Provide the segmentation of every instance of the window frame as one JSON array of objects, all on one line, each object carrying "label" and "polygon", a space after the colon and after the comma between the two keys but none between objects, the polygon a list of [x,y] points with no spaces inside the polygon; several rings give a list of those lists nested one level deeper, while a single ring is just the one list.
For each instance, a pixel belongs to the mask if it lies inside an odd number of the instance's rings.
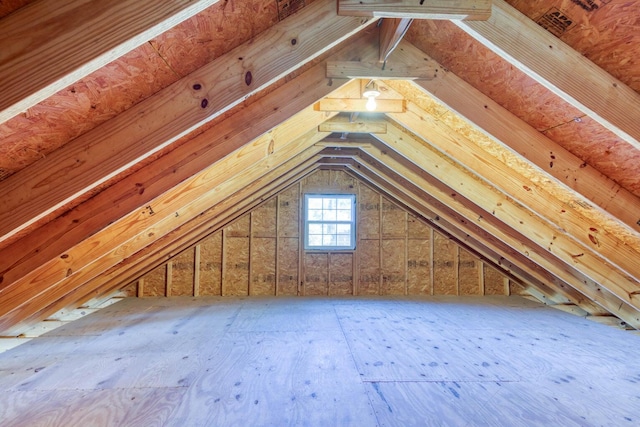
[{"label": "window frame", "polygon": [[[304,193],[303,210],[304,251],[311,251],[334,252],[341,251],[354,251],[356,248],[356,211],[357,213],[356,195],[351,193]],[[351,221],[313,220],[309,220],[309,199],[318,197],[326,198],[349,199],[351,206]],[[327,224],[331,225],[346,224],[350,224],[350,237],[351,245],[347,246],[310,246],[309,241],[309,224]]]}]

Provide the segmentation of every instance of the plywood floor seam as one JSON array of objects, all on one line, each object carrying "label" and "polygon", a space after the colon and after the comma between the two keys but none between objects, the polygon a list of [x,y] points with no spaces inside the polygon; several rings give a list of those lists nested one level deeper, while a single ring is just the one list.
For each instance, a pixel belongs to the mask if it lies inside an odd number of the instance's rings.
[{"label": "plywood floor seam", "polygon": [[406,426],[635,426],[640,420],[640,362],[634,356],[640,349],[640,336],[602,325],[516,297],[344,298],[264,298],[178,297],[170,298],[128,298],[0,355],[0,426],[61,426]]}]

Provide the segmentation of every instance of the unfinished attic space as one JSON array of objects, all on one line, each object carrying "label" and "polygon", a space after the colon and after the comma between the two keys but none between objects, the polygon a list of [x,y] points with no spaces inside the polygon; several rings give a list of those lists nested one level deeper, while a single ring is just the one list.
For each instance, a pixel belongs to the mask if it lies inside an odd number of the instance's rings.
[{"label": "unfinished attic space", "polygon": [[619,0],[122,0],[0,0],[0,426],[636,426],[640,424],[640,245],[640,2]]}]

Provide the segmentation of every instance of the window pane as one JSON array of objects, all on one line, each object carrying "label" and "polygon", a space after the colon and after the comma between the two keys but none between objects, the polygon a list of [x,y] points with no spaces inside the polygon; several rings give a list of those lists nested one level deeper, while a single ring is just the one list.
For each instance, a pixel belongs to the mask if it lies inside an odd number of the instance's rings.
[{"label": "window pane", "polygon": [[349,235],[338,235],[337,238],[337,245],[340,246],[351,246],[351,236]]},{"label": "window pane", "polygon": [[309,236],[308,237],[308,242],[309,246],[322,246],[322,236],[320,235],[311,235]]},{"label": "window pane", "polygon": [[311,209],[322,209],[322,198],[315,198],[309,197],[308,200],[308,208]]},{"label": "window pane", "polygon": [[326,234],[324,235],[331,234],[336,234],[336,228],[337,228],[335,224],[324,224],[323,226],[323,230],[322,234]]},{"label": "window pane", "polygon": [[351,233],[351,225],[349,224],[337,224],[336,228],[337,230],[337,234],[342,235],[350,235]]},{"label": "window pane", "polygon": [[309,233],[309,234],[314,235],[321,235],[322,233],[322,224],[309,224],[309,229],[308,227]]},{"label": "window pane", "polygon": [[323,235],[322,238],[323,246],[336,246],[336,236],[334,235]]},{"label": "window pane", "polygon": [[323,210],[322,213],[322,220],[325,221],[336,221],[337,216],[335,210]]},{"label": "window pane", "polygon": [[323,198],[323,209],[328,210],[335,210],[337,207],[337,203],[335,198]]},{"label": "window pane", "polygon": [[322,220],[322,210],[309,210],[308,215],[308,220],[314,221],[318,221]]},{"label": "window pane", "polygon": [[351,198],[342,198],[337,200],[337,209],[344,209],[351,210],[352,201]]},{"label": "window pane", "polygon": [[338,221],[351,221],[351,210],[338,210],[337,213],[337,217],[336,217]]}]

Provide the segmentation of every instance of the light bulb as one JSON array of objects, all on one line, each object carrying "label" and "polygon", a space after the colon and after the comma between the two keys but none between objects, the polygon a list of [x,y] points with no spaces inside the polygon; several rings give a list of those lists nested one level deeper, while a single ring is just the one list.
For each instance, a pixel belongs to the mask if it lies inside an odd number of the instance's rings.
[{"label": "light bulb", "polygon": [[365,106],[368,111],[373,111],[376,109],[377,105],[374,96],[369,96]]}]

